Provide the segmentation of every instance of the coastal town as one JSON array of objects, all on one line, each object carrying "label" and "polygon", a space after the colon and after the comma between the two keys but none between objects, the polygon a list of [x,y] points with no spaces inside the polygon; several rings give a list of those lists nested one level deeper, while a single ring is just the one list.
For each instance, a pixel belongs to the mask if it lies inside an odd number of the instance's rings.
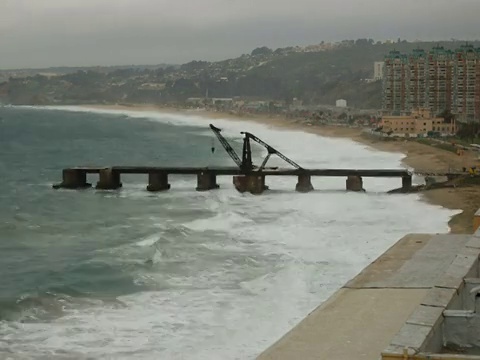
[{"label": "coastal town", "polygon": [[[274,51],[266,47],[254,49],[251,54],[219,62],[193,61],[183,65],[165,65],[142,67],[55,68],[39,70],[0,70],[0,103],[33,105],[104,104],[140,105],[148,104],[166,108],[197,109],[227,113],[238,116],[255,115],[279,116],[311,125],[335,125],[372,128],[380,135],[391,137],[417,138],[459,137],[474,142],[479,129],[472,125],[480,120],[480,44],[448,42],[442,45],[399,41],[374,42],[371,38],[299,47],[280,48]],[[344,56],[357,56],[369,52],[372,61],[356,62],[354,58],[342,66],[328,65]],[[296,90],[291,86],[298,83]]]}]

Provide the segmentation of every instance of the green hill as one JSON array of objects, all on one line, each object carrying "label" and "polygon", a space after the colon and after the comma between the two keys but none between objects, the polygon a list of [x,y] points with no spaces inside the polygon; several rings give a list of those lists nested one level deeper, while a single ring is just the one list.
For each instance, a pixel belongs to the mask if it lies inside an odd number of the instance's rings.
[{"label": "green hill", "polygon": [[382,60],[388,52],[395,49],[404,52],[410,52],[417,47],[428,50],[437,45],[452,49],[459,47],[463,42],[456,41],[440,42],[417,42],[375,43],[372,39],[344,40],[321,51],[295,47],[272,50],[265,47],[254,49],[251,54],[232,59],[217,62],[195,61],[175,67],[171,66],[118,68],[111,71],[82,70],[72,73],[65,74],[65,68],[59,76],[46,77],[38,75],[20,79],[12,79],[0,85],[0,101],[13,104],[54,103],[60,104],[125,102],[158,103],[184,102],[188,97],[203,97],[206,93],[210,97],[241,97],[253,99],[291,101],[294,97],[303,100],[304,104],[334,104],[335,100],[341,98],[346,99],[350,106],[361,108],[381,108],[381,82],[367,82],[373,75],[373,62]]}]

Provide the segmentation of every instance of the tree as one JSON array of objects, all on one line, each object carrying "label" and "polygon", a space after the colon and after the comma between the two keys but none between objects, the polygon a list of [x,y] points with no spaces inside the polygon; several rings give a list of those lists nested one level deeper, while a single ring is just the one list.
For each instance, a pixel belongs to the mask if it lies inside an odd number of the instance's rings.
[{"label": "tree", "polygon": [[370,40],[363,38],[362,39],[358,39],[355,41],[355,45],[358,46],[362,46],[371,45]]},{"label": "tree", "polygon": [[473,142],[475,138],[479,136],[480,130],[480,124],[475,122],[469,122],[465,123],[460,124],[457,132],[457,136],[462,139],[467,139],[471,142]]},{"label": "tree", "polygon": [[277,107],[274,102],[275,101],[269,101],[268,105],[268,109],[269,113],[277,113],[278,111]]},{"label": "tree", "polygon": [[444,119],[445,122],[450,123],[455,119],[455,115],[451,113],[451,111],[447,109],[443,110],[438,116]]},{"label": "tree", "polygon": [[261,47],[259,47],[253,50],[251,54],[252,56],[267,55],[271,54],[272,52],[272,50],[265,46]]}]

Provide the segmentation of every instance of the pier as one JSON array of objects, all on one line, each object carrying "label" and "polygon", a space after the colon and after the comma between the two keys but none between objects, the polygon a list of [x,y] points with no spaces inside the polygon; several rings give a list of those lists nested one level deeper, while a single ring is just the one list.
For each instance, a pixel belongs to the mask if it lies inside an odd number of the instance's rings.
[{"label": "pier", "polygon": [[[401,179],[401,190],[407,192],[412,186],[412,174],[404,169],[305,169],[273,147],[249,132],[241,132],[244,136],[241,158],[223,136],[220,129],[210,124],[210,128],[232,160],[236,163],[237,167],[171,167],[137,166],[89,167],[75,167],[64,169],[62,183],[53,185],[54,189],[81,189],[91,187],[87,180],[87,174],[98,174],[99,178],[95,188],[105,190],[114,190],[122,187],[121,174],[143,174],[148,175],[148,181],[147,190],[153,192],[170,190],[169,175],[193,175],[197,177],[197,191],[205,191],[218,189],[217,176],[233,176],[233,184],[240,193],[249,192],[253,194],[262,194],[268,187],[266,183],[266,177],[277,176],[297,176],[296,191],[305,193],[314,190],[311,181],[311,177],[341,177],[346,178],[346,190],[353,191],[364,191],[363,184],[363,177],[395,177]],[[254,165],[252,161],[251,140],[267,149],[267,154],[260,166]],[[273,154],[277,156],[293,167],[291,168],[266,167],[267,163]],[[212,153],[216,149],[212,147]]]},{"label": "pier", "polygon": [[76,167],[64,169],[61,183],[52,186],[56,189],[84,189],[92,186],[87,180],[87,174],[98,174],[98,181],[95,187],[102,190],[114,190],[122,188],[121,175],[128,174],[146,174],[148,182],[145,190],[153,192],[170,190],[169,175],[191,175],[197,178],[197,191],[205,191],[218,189],[217,176],[232,176],[235,188],[240,192],[249,192],[255,194],[260,194],[267,189],[266,182],[266,177],[277,176],[286,176],[297,177],[295,190],[299,192],[308,192],[314,190],[311,181],[311,177],[341,177],[346,178],[346,190],[353,191],[363,191],[363,177],[401,178],[402,188],[407,191],[412,185],[412,174],[405,169],[310,169],[266,168],[260,171],[247,171],[234,167],[217,167],[213,168],[203,167],[162,167],[140,166],[116,166],[112,167]]}]

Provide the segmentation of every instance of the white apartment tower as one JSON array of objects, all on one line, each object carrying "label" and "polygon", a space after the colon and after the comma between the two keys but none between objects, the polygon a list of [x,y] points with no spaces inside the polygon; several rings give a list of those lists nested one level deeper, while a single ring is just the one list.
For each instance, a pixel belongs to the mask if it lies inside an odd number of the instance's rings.
[{"label": "white apartment tower", "polygon": [[384,76],[384,70],[385,62],[383,61],[376,61],[378,62],[374,62],[374,79],[375,81],[382,80]]}]

